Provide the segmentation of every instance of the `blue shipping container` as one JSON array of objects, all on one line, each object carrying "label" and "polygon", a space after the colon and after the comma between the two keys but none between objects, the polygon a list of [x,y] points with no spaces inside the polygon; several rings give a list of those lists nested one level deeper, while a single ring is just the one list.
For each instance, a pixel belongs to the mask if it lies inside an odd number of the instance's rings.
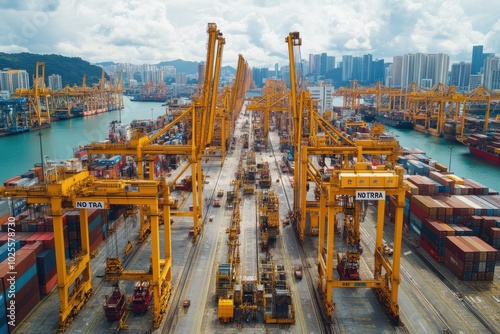
[{"label": "blue shipping container", "polygon": [[[0,247],[0,262],[2,262],[8,258],[8,249],[9,243],[6,243]],[[19,240],[14,241],[14,245],[15,251],[19,250],[20,246],[20,244]]]},{"label": "blue shipping container", "polygon": [[[23,274],[16,280],[15,289],[15,293],[19,292],[24,286],[26,283],[30,281],[33,277],[37,275],[36,266],[36,264],[34,264]],[[6,302],[7,302],[11,299],[6,296]],[[8,282],[5,282],[4,280],[4,284]]]}]

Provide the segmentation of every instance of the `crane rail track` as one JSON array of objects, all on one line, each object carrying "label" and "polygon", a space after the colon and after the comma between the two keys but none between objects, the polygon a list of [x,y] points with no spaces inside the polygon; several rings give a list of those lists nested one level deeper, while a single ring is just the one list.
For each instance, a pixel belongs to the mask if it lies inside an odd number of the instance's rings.
[{"label": "crane rail track", "polygon": [[[176,326],[178,317],[177,313],[179,309],[181,298],[186,294],[188,286],[189,278],[192,273],[192,266],[195,258],[197,258],[200,252],[202,244],[201,240],[204,233],[204,229],[200,232],[197,242],[193,243],[191,249],[190,249],[184,266],[181,273],[178,284],[171,295],[169,306],[164,317],[163,326],[161,329],[161,333],[172,333]],[[217,185],[222,173],[222,167],[219,171],[217,179],[215,183]],[[212,199],[218,187],[214,187],[210,200]],[[205,216],[204,221],[208,218],[209,207]],[[212,165],[212,164],[206,169],[208,170]]]},{"label": "crane rail track", "polygon": [[[303,247],[299,242],[297,233],[294,233],[296,243],[297,241],[299,256],[300,254],[300,261],[302,265],[303,271],[304,276],[305,276],[308,288],[309,291],[314,300],[313,307],[313,311],[317,319],[322,319],[322,329],[324,333],[331,334],[335,333],[334,329],[331,325],[332,321],[326,315],[323,311],[321,298],[315,286],[314,281],[307,262],[307,255]],[[274,158],[280,180],[280,183],[284,193],[287,207],[289,211],[292,210],[292,205],[286,191],[283,175],[279,166],[279,162],[272,144],[269,139],[269,146],[272,154]]]}]

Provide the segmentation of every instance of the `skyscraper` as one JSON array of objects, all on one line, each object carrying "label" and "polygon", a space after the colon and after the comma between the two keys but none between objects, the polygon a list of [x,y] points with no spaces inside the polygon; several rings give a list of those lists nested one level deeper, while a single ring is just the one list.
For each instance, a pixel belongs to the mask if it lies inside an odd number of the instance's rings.
[{"label": "skyscraper", "polygon": [[362,74],[361,81],[367,84],[371,84],[373,81],[373,77],[372,66],[373,58],[371,54],[366,54],[368,55],[363,55],[362,62]]},{"label": "skyscraper", "polygon": [[472,54],[471,71],[471,75],[474,75],[480,73],[481,68],[483,65],[483,45],[475,45],[477,46],[473,46]]},{"label": "skyscraper", "polygon": [[327,53],[322,53],[321,55],[320,72],[319,74],[322,76],[325,76],[327,68]]},{"label": "skyscraper", "polygon": [[342,58],[342,81],[347,81],[352,79],[353,63],[353,56],[351,55],[343,55]]},{"label": "skyscraper", "polygon": [[458,91],[467,91],[469,87],[470,72],[471,68],[471,63],[459,62],[461,63],[452,64],[451,68],[451,72],[449,85],[454,85]]},{"label": "skyscraper", "polygon": [[497,85],[498,83],[498,77],[496,77],[498,74],[499,69],[500,71],[500,57],[493,57],[491,58],[487,58],[484,64],[484,87],[488,89],[499,89]]}]

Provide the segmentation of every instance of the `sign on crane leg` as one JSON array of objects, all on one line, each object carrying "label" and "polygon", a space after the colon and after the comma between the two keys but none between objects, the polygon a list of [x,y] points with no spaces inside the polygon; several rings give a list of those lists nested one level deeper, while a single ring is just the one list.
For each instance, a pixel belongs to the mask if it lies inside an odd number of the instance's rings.
[{"label": "sign on crane leg", "polygon": [[104,202],[98,201],[76,201],[75,209],[104,209],[105,207]]},{"label": "sign on crane leg", "polygon": [[385,200],[385,191],[356,191],[356,200],[366,200],[364,201],[373,200]]}]

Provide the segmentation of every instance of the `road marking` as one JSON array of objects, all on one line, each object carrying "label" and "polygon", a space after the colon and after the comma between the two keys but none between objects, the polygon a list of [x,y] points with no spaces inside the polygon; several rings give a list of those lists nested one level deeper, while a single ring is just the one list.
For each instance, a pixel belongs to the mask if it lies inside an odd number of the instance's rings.
[{"label": "road marking", "polygon": [[413,253],[411,252],[413,251],[408,251],[404,253],[402,253],[406,256],[407,256]]}]

